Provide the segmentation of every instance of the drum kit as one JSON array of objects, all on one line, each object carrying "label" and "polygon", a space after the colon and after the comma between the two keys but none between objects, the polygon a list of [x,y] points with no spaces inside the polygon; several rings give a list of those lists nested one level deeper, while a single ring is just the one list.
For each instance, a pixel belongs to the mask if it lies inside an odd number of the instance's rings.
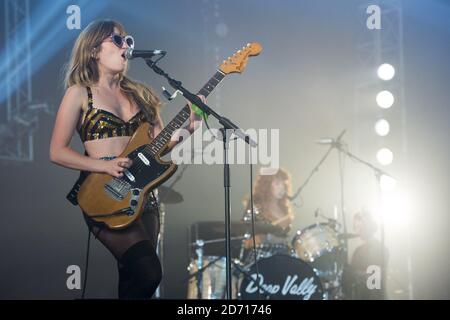
[{"label": "drum kit", "polygon": [[[348,240],[358,236],[347,232],[344,218],[342,226],[336,219],[327,218],[316,210],[315,215],[317,222],[297,231],[291,238],[279,227],[263,220],[252,223],[248,211],[243,220],[231,223],[231,251],[232,283],[231,294],[233,299],[283,299],[306,300],[341,300],[345,298],[348,279],[343,279],[348,275],[347,262]],[[188,230],[188,243],[190,262],[187,268],[189,273],[187,299],[225,299],[227,294],[227,280],[226,273],[227,261],[225,255],[225,224],[220,221],[204,221],[193,224]],[[288,197],[290,201],[294,201],[305,187],[333,149],[372,168],[378,177],[382,174],[389,175],[352,154],[342,146],[341,139],[346,130],[343,130],[336,139],[328,139],[329,148],[293,196]],[[187,166],[185,166],[179,175],[168,188],[161,187],[161,202],[176,203],[183,201],[182,196],[171,188],[180,179]],[[344,216],[343,205],[344,201],[341,182],[341,209]],[[256,236],[263,240],[256,243]],[[162,247],[161,236],[158,247]],[[319,216],[325,222],[319,222]],[[162,254],[161,248],[157,253]]]},{"label": "drum kit", "polygon": [[[232,234],[232,299],[275,299],[314,300],[343,299],[342,284],[342,278],[346,260],[343,239],[355,236],[339,233],[340,225],[334,220],[329,218],[327,222],[316,223],[296,232],[292,240],[285,236],[285,242],[272,240],[282,238],[279,227],[263,222],[257,221],[253,229],[249,222],[233,222],[231,226]],[[189,230],[190,255],[188,291],[187,299],[224,299],[226,295],[226,259],[224,253],[223,222],[213,221],[194,223]],[[251,242],[251,229],[255,230],[255,235],[263,236],[265,240],[258,244],[255,249],[244,246],[244,242]],[[255,251],[257,259],[255,264]]]}]

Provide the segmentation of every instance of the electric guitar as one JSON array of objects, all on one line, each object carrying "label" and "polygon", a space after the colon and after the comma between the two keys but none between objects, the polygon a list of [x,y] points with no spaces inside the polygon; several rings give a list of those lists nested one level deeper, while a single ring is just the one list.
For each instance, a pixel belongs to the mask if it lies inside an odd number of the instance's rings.
[{"label": "electric guitar", "polygon": [[[149,193],[170,178],[176,171],[177,165],[170,161],[163,161],[160,157],[167,147],[175,130],[179,129],[190,116],[190,109],[187,104],[152,141],[149,134],[150,124],[146,122],[140,125],[130,139],[125,149],[118,157],[129,157],[132,161],[131,167],[125,170],[123,176],[119,178],[101,173],[90,173],[81,185],[78,195],[78,203],[81,208],[88,216],[96,221],[102,222],[112,229],[119,229],[127,227],[140,216],[148,198]],[[222,63],[218,70],[209,80],[198,93],[207,97],[228,73],[242,73],[246,66],[249,57],[258,55],[262,49],[260,43],[252,43],[237,52]]]}]

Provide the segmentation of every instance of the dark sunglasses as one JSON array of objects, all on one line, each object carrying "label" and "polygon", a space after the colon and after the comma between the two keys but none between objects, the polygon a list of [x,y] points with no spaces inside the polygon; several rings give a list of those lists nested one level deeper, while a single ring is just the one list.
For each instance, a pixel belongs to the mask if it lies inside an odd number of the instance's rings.
[{"label": "dark sunglasses", "polygon": [[120,48],[122,48],[124,42],[126,43],[129,48],[134,48],[134,38],[130,35],[125,36],[123,37],[120,35],[116,34],[112,34],[109,38],[111,39],[114,44]]}]

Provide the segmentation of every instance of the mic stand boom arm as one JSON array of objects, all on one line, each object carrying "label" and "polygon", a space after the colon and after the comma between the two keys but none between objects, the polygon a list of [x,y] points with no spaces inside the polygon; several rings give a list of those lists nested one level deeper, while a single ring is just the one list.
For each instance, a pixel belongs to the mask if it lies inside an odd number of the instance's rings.
[{"label": "mic stand boom arm", "polygon": [[[329,155],[332,150],[335,146],[336,142],[332,142],[334,143],[331,143],[329,148],[319,162],[313,169],[302,185],[300,186],[293,196],[289,197],[290,202],[291,201],[295,200],[297,197],[306,186],[309,182],[313,175],[317,172],[318,172],[319,168]],[[345,130],[343,130],[335,141],[339,141],[343,134],[344,134]]]}]

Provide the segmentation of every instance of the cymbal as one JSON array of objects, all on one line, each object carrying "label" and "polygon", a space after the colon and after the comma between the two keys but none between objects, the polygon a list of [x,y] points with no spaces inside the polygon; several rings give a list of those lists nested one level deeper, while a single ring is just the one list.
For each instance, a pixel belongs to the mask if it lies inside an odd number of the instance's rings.
[{"label": "cymbal", "polygon": [[176,191],[171,188],[165,186],[161,186],[159,187],[158,188],[158,192],[160,201],[167,204],[173,204],[180,203],[184,201],[183,197],[180,193]]},{"label": "cymbal", "polygon": [[[285,231],[280,226],[274,225],[268,222],[260,221],[256,221],[255,224],[255,234],[268,234],[281,235],[285,234]],[[248,222],[246,223],[248,232],[252,231],[252,222]]]},{"label": "cymbal", "polygon": [[359,235],[358,234],[346,233],[342,233],[344,234],[339,234],[338,237],[340,240],[351,239],[359,237]]}]

